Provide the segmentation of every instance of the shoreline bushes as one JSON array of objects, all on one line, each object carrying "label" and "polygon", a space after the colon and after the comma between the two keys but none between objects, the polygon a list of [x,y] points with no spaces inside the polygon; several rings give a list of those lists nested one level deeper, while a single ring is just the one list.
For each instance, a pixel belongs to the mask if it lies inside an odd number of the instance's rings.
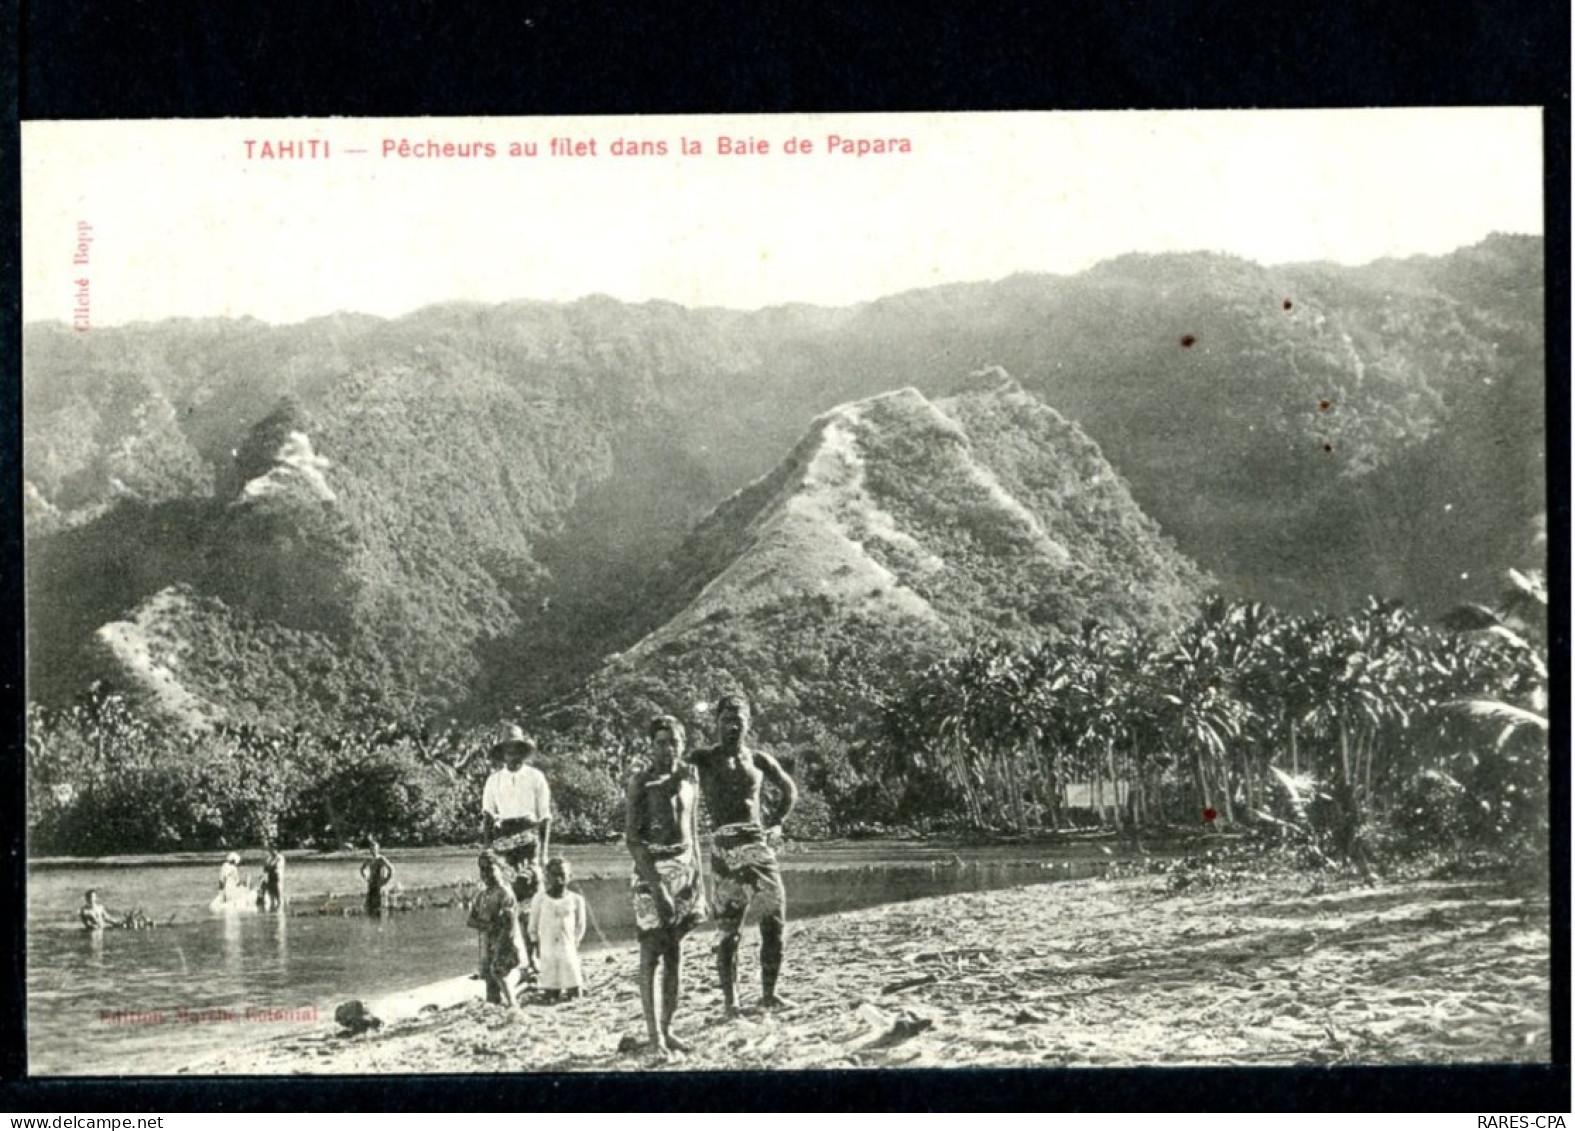
[{"label": "shoreline bushes", "polygon": [[[1420,624],[1397,604],[1375,601],[1345,617],[1290,617],[1258,605],[1214,600],[1178,632],[1163,637],[1086,625],[1081,633],[1028,646],[985,642],[893,680],[891,691],[869,684],[846,720],[817,720],[813,742],[764,744],[789,766],[803,792],[788,835],[811,841],[876,827],[937,828],[1015,835],[1099,827],[1133,836],[1160,828],[1251,829],[1267,841],[1362,865],[1426,853],[1487,854],[1514,862],[1545,858],[1549,840],[1545,587],[1538,575],[1517,574],[1519,599],[1497,612],[1474,607],[1449,630]],[[380,721],[372,710],[354,726],[273,729],[225,723],[197,733],[158,723],[117,691],[97,683],[66,709],[29,708],[27,743],[29,851],[68,854],[212,849],[273,842],[288,848],[358,845],[369,835],[403,846],[475,842],[492,728],[431,725],[411,716]],[[623,824],[623,780],[643,751],[632,705],[607,701],[595,713],[537,733],[555,800],[555,835],[569,841],[615,840]],[[648,696],[692,702],[656,679]]]}]

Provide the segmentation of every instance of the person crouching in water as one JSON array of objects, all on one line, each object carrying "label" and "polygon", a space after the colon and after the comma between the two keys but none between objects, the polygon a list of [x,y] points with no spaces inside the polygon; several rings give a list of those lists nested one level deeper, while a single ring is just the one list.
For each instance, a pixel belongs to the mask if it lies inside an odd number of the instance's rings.
[{"label": "person crouching in water", "polygon": [[134,909],[119,917],[112,915],[100,901],[96,889],[88,889],[85,894],[83,906],[79,910],[79,917],[84,927],[91,931],[101,931],[106,928],[151,929],[156,925],[141,908]]},{"label": "person crouching in water", "polygon": [[100,901],[96,889],[90,889],[85,893],[84,904],[79,910],[79,916],[84,927],[89,930],[99,931],[118,923],[111,918],[108,911]]},{"label": "person crouching in water", "polygon": [[578,948],[585,934],[587,922],[585,902],[580,894],[566,890],[572,876],[570,864],[556,856],[547,862],[544,872],[544,889],[533,896],[528,915],[528,939],[536,951],[539,968],[539,987],[550,1001],[580,996],[584,984]]},{"label": "person crouching in water", "polygon": [[519,925],[518,904],[509,885],[503,881],[500,861],[489,850],[478,857],[478,869],[483,890],[471,907],[467,925],[480,933],[482,952],[479,972],[485,984],[487,1002],[512,1007],[517,1003],[509,978],[523,961],[525,948]]},{"label": "person crouching in water", "polygon": [[[625,840],[633,861],[632,896],[640,950],[639,985],[642,1008],[652,1052],[687,1051],[687,1045],[673,1036],[671,1026],[679,1001],[683,938],[706,917],[698,845],[699,784],[695,768],[683,761],[685,733],[682,723],[670,715],[654,717],[647,730],[654,748],[649,763],[634,773],[627,782]],[[662,967],[660,1017],[657,1009],[655,979],[658,965]]]}]

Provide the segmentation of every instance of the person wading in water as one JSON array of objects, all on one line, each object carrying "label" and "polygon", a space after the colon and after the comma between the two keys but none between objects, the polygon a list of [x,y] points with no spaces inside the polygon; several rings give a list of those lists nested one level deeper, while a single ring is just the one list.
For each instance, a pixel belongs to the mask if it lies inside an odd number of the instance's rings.
[{"label": "person wading in water", "polygon": [[262,880],[258,890],[257,899],[258,909],[262,911],[282,910],[284,906],[282,888],[285,859],[277,847],[270,844],[262,869]]},{"label": "person wading in water", "polygon": [[381,918],[384,911],[384,891],[391,883],[395,875],[393,866],[381,852],[378,842],[374,839],[368,839],[368,859],[360,866],[360,874],[367,886],[364,907],[367,917]]}]

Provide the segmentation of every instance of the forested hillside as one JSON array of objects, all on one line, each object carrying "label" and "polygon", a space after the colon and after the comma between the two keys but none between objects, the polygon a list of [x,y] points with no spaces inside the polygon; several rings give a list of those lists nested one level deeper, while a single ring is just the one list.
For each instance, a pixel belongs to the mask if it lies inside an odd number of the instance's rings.
[{"label": "forested hillside", "polygon": [[[483,720],[569,695],[610,654],[626,652],[660,625],[663,566],[699,520],[728,498],[710,530],[753,496],[734,494],[787,460],[812,420],[836,406],[906,388],[938,415],[924,457],[945,458],[953,425],[1006,496],[1062,524],[1052,540],[1079,563],[1078,507],[1110,504],[1035,478],[1041,414],[1052,409],[1081,428],[1130,487],[1132,499],[1231,596],[1270,600],[1290,611],[1355,609],[1369,594],[1401,598],[1426,615],[1493,592],[1501,566],[1534,560],[1543,498],[1542,240],[1497,236],[1454,255],[1345,268],[1317,265],[1269,269],[1218,255],[1127,256],[1073,277],[1033,276],[914,292],[843,310],[785,307],[746,313],[590,298],[566,305],[440,306],[390,321],[346,313],[282,328],[251,321],[174,321],[74,335],[61,326],[28,326],[23,367],[31,695],[64,704],[95,678],[132,679],[143,694],[192,720],[303,721],[379,716],[389,709]],[[1005,633],[1080,613],[1110,617],[1123,551],[1111,543],[1081,577],[1015,590],[905,587],[927,602],[990,610]],[[946,400],[960,375],[999,363],[1036,402]],[[892,493],[885,511],[919,544],[936,533],[955,501]],[[845,581],[900,568],[901,545],[874,538]],[[985,553],[979,567],[1026,577]]]}]

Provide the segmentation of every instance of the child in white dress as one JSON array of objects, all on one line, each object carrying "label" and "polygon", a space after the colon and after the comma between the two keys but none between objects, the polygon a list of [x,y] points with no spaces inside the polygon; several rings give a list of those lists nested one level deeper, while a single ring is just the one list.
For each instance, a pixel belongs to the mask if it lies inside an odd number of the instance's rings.
[{"label": "child in white dress", "polygon": [[586,930],[587,920],[584,899],[577,893],[566,890],[573,875],[569,863],[555,856],[545,865],[544,888],[533,896],[528,915],[528,933],[531,940],[539,944],[539,985],[549,1000],[578,997],[584,984],[578,948]]}]

